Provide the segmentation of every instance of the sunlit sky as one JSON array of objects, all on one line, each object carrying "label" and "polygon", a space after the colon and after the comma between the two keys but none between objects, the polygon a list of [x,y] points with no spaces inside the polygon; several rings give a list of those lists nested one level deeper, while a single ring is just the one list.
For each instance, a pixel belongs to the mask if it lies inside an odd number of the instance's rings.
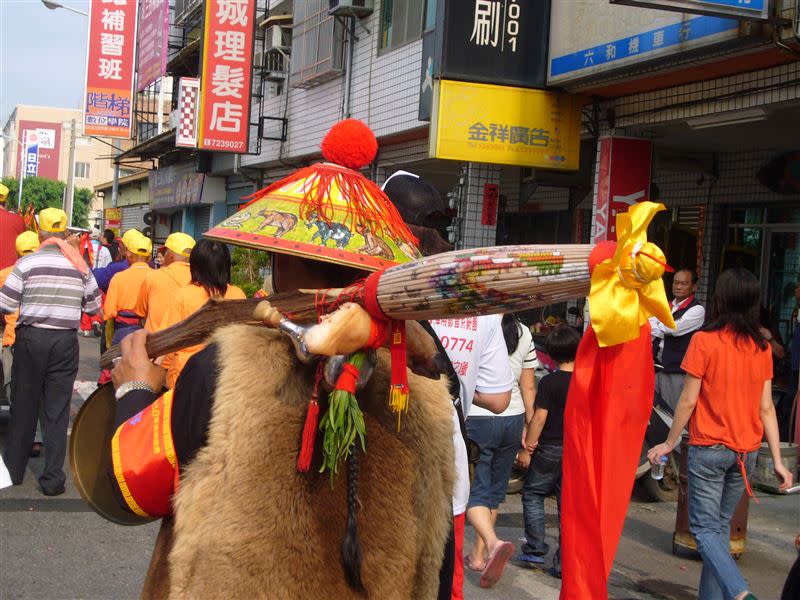
[{"label": "sunlit sky", "polygon": [[[0,0],[0,128],[4,125],[16,104],[23,104],[69,108],[80,108],[84,81],[88,18],[64,9],[49,10],[38,0]],[[61,0],[61,3],[88,13],[89,0]]]}]

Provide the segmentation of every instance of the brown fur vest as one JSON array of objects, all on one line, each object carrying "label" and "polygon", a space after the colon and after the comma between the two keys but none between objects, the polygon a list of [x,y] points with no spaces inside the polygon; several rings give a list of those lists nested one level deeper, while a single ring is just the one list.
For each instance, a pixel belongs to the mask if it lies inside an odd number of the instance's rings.
[{"label": "brown fur vest", "polygon": [[[155,556],[143,593],[178,599],[259,598],[277,599],[363,598],[347,585],[340,561],[340,547],[346,524],[347,468],[343,465],[332,489],[328,474],[318,474],[318,459],[307,474],[296,473],[295,464],[314,372],[299,363],[287,338],[273,331],[234,324],[214,336],[220,347],[220,371],[209,431],[209,441],[183,473],[176,501],[174,533],[165,522],[154,554],[169,553],[169,574],[166,578],[160,558]],[[381,351],[380,364],[367,387],[358,394],[367,429],[367,453],[360,453],[358,529],[364,556],[361,573],[368,597],[376,599],[435,599],[444,546],[450,526],[453,480],[452,411],[445,384],[410,375],[410,407],[397,433],[397,418],[387,409],[388,353]]]}]

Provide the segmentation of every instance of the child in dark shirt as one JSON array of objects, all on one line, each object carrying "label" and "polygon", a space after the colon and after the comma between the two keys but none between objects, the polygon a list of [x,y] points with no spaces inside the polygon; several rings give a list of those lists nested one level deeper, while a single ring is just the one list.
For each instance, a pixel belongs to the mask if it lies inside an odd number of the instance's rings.
[{"label": "child in dark shirt", "polygon": [[[544,377],[539,383],[533,417],[526,427],[524,446],[517,458],[519,465],[527,469],[522,494],[522,500],[526,542],[522,546],[522,552],[517,557],[517,561],[531,565],[542,565],[549,546],[545,542],[545,520],[544,501],[549,494],[555,493],[560,517],[564,415],[568,390],[580,337],[572,327],[559,326],[547,335],[545,342],[547,353],[559,364],[559,370]],[[561,574],[559,549],[555,553],[551,574],[560,578]]]}]

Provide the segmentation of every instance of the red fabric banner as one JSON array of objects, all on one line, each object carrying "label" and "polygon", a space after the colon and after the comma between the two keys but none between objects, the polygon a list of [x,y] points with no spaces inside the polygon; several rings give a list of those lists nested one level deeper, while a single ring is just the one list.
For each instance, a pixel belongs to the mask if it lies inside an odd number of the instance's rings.
[{"label": "red fabric banner", "polygon": [[607,582],[624,524],[644,436],[652,406],[655,381],[649,323],[641,327],[640,338],[620,345],[600,348],[593,328],[587,329],[579,346],[565,412],[561,525],[563,579],[560,598],[564,600],[607,599]]},{"label": "red fabric banner", "polygon": [[483,195],[481,225],[496,226],[497,222],[497,218],[499,195],[499,185],[495,184],[484,184]]}]

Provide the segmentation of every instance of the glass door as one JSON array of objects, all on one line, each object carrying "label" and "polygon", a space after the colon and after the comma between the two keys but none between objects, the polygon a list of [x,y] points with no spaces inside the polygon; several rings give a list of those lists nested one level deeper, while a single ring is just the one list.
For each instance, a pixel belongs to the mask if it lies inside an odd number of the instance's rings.
[{"label": "glass door", "polygon": [[800,225],[787,225],[770,228],[767,235],[768,251],[768,268],[764,271],[767,275],[766,281],[762,282],[765,290],[766,304],[784,342],[788,343],[791,324],[791,317],[797,305],[795,290],[800,277]]}]

